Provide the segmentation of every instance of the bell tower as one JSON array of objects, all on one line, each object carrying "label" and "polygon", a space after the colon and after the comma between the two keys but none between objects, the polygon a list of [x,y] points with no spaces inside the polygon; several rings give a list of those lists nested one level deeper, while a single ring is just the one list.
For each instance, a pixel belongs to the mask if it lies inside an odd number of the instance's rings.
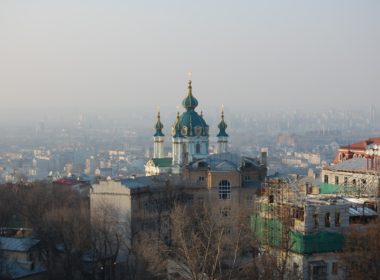
[{"label": "bell tower", "polygon": [[227,125],[224,120],[224,109],[222,108],[221,116],[221,120],[218,126],[219,129],[219,133],[217,135],[218,140],[217,141],[218,145],[217,146],[217,152],[218,154],[222,153],[226,153],[228,150],[228,134],[226,133]]},{"label": "bell tower", "polygon": [[162,131],[163,127],[163,125],[160,120],[160,112],[158,112],[157,117],[157,121],[155,125],[156,132],[155,133],[153,136],[154,144],[154,153],[153,158],[163,158],[164,156],[164,136],[165,136]]}]

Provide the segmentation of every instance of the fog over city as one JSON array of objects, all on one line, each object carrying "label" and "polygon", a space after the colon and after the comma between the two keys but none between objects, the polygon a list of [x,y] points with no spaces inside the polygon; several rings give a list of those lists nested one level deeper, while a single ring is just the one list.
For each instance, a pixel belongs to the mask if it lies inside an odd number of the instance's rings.
[{"label": "fog over city", "polygon": [[28,1],[2,0],[0,4],[0,109],[1,123],[38,121],[45,119],[61,120],[84,114],[129,118],[139,114],[150,115],[152,121],[158,106],[174,118],[176,109],[187,92],[188,71],[192,71],[193,91],[200,103],[200,108],[211,117],[219,112],[222,104],[232,113],[304,111],[309,112],[335,110],[367,112],[371,104],[375,105],[380,88],[380,36],[380,1],[148,1],[52,1],[48,0]]}]

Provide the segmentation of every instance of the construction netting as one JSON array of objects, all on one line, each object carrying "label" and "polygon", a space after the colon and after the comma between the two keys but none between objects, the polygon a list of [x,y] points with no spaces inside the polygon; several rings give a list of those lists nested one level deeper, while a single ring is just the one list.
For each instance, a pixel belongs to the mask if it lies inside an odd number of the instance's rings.
[{"label": "construction netting", "polygon": [[262,217],[258,215],[251,215],[251,228],[258,240],[264,245],[268,245],[280,248],[285,246],[290,249],[290,251],[298,253],[307,254],[329,252],[333,252],[342,250],[344,243],[344,236],[341,234],[336,232],[322,231],[306,234],[290,229],[285,229],[282,223],[278,219]]}]

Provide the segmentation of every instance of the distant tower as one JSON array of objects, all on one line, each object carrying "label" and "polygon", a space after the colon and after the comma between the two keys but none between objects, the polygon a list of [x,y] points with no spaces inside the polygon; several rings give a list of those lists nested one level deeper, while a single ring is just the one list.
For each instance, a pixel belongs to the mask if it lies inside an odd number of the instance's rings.
[{"label": "distant tower", "polygon": [[224,109],[222,109],[221,116],[221,120],[218,126],[219,130],[219,132],[217,136],[218,140],[217,153],[226,153],[228,150],[228,134],[226,133],[227,125],[224,120]]},{"label": "distant tower", "polygon": [[173,159],[172,164],[175,165],[180,165],[184,164],[186,151],[185,150],[185,140],[181,132],[182,126],[181,128],[180,116],[178,111],[177,113],[176,121],[174,124],[172,128],[172,155]]},{"label": "distant tower", "polygon": [[155,133],[153,137],[154,143],[154,153],[153,158],[163,158],[164,156],[164,134],[162,133],[163,125],[160,120],[160,112],[158,112],[157,117],[157,121],[155,125],[156,132]]}]

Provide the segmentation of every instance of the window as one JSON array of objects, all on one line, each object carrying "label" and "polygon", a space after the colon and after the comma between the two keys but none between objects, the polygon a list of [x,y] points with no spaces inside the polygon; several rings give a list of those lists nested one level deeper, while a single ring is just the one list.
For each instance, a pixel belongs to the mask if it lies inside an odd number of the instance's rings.
[{"label": "window", "polygon": [[352,185],[355,186],[356,186],[356,179],[353,179],[352,181]]},{"label": "window", "polygon": [[340,226],[340,212],[338,211],[336,212],[335,213],[335,226],[338,227]]},{"label": "window", "polygon": [[318,214],[314,214],[313,216],[314,222],[314,227],[316,230],[319,226],[319,215]]},{"label": "window", "polygon": [[333,275],[337,275],[338,273],[338,263],[337,262],[333,262],[332,265],[332,271],[331,272]]},{"label": "window", "polygon": [[324,175],[324,183],[328,183],[329,181],[328,175]]},{"label": "window", "polygon": [[201,149],[200,150],[200,145],[198,142],[196,145],[196,153],[199,154]]},{"label": "window", "polygon": [[325,227],[330,227],[330,213],[329,212],[325,214]]},{"label": "window", "polygon": [[223,180],[219,182],[219,199],[223,200],[230,199],[231,199],[231,189],[230,182],[227,180]]},{"label": "window", "polygon": [[297,273],[299,269],[299,265],[295,262],[293,264],[293,272]]},{"label": "window", "polygon": [[335,176],[335,184],[338,185],[339,183],[339,177],[337,176]]},{"label": "window", "polygon": [[198,179],[199,182],[203,182],[205,179],[205,177],[204,176],[200,176]]},{"label": "window", "polygon": [[250,181],[251,179],[249,175],[245,175],[244,180],[245,181]]},{"label": "window", "polygon": [[346,186],[348,183],[348,178],[346,177],[344,177],[344,185]]}]

